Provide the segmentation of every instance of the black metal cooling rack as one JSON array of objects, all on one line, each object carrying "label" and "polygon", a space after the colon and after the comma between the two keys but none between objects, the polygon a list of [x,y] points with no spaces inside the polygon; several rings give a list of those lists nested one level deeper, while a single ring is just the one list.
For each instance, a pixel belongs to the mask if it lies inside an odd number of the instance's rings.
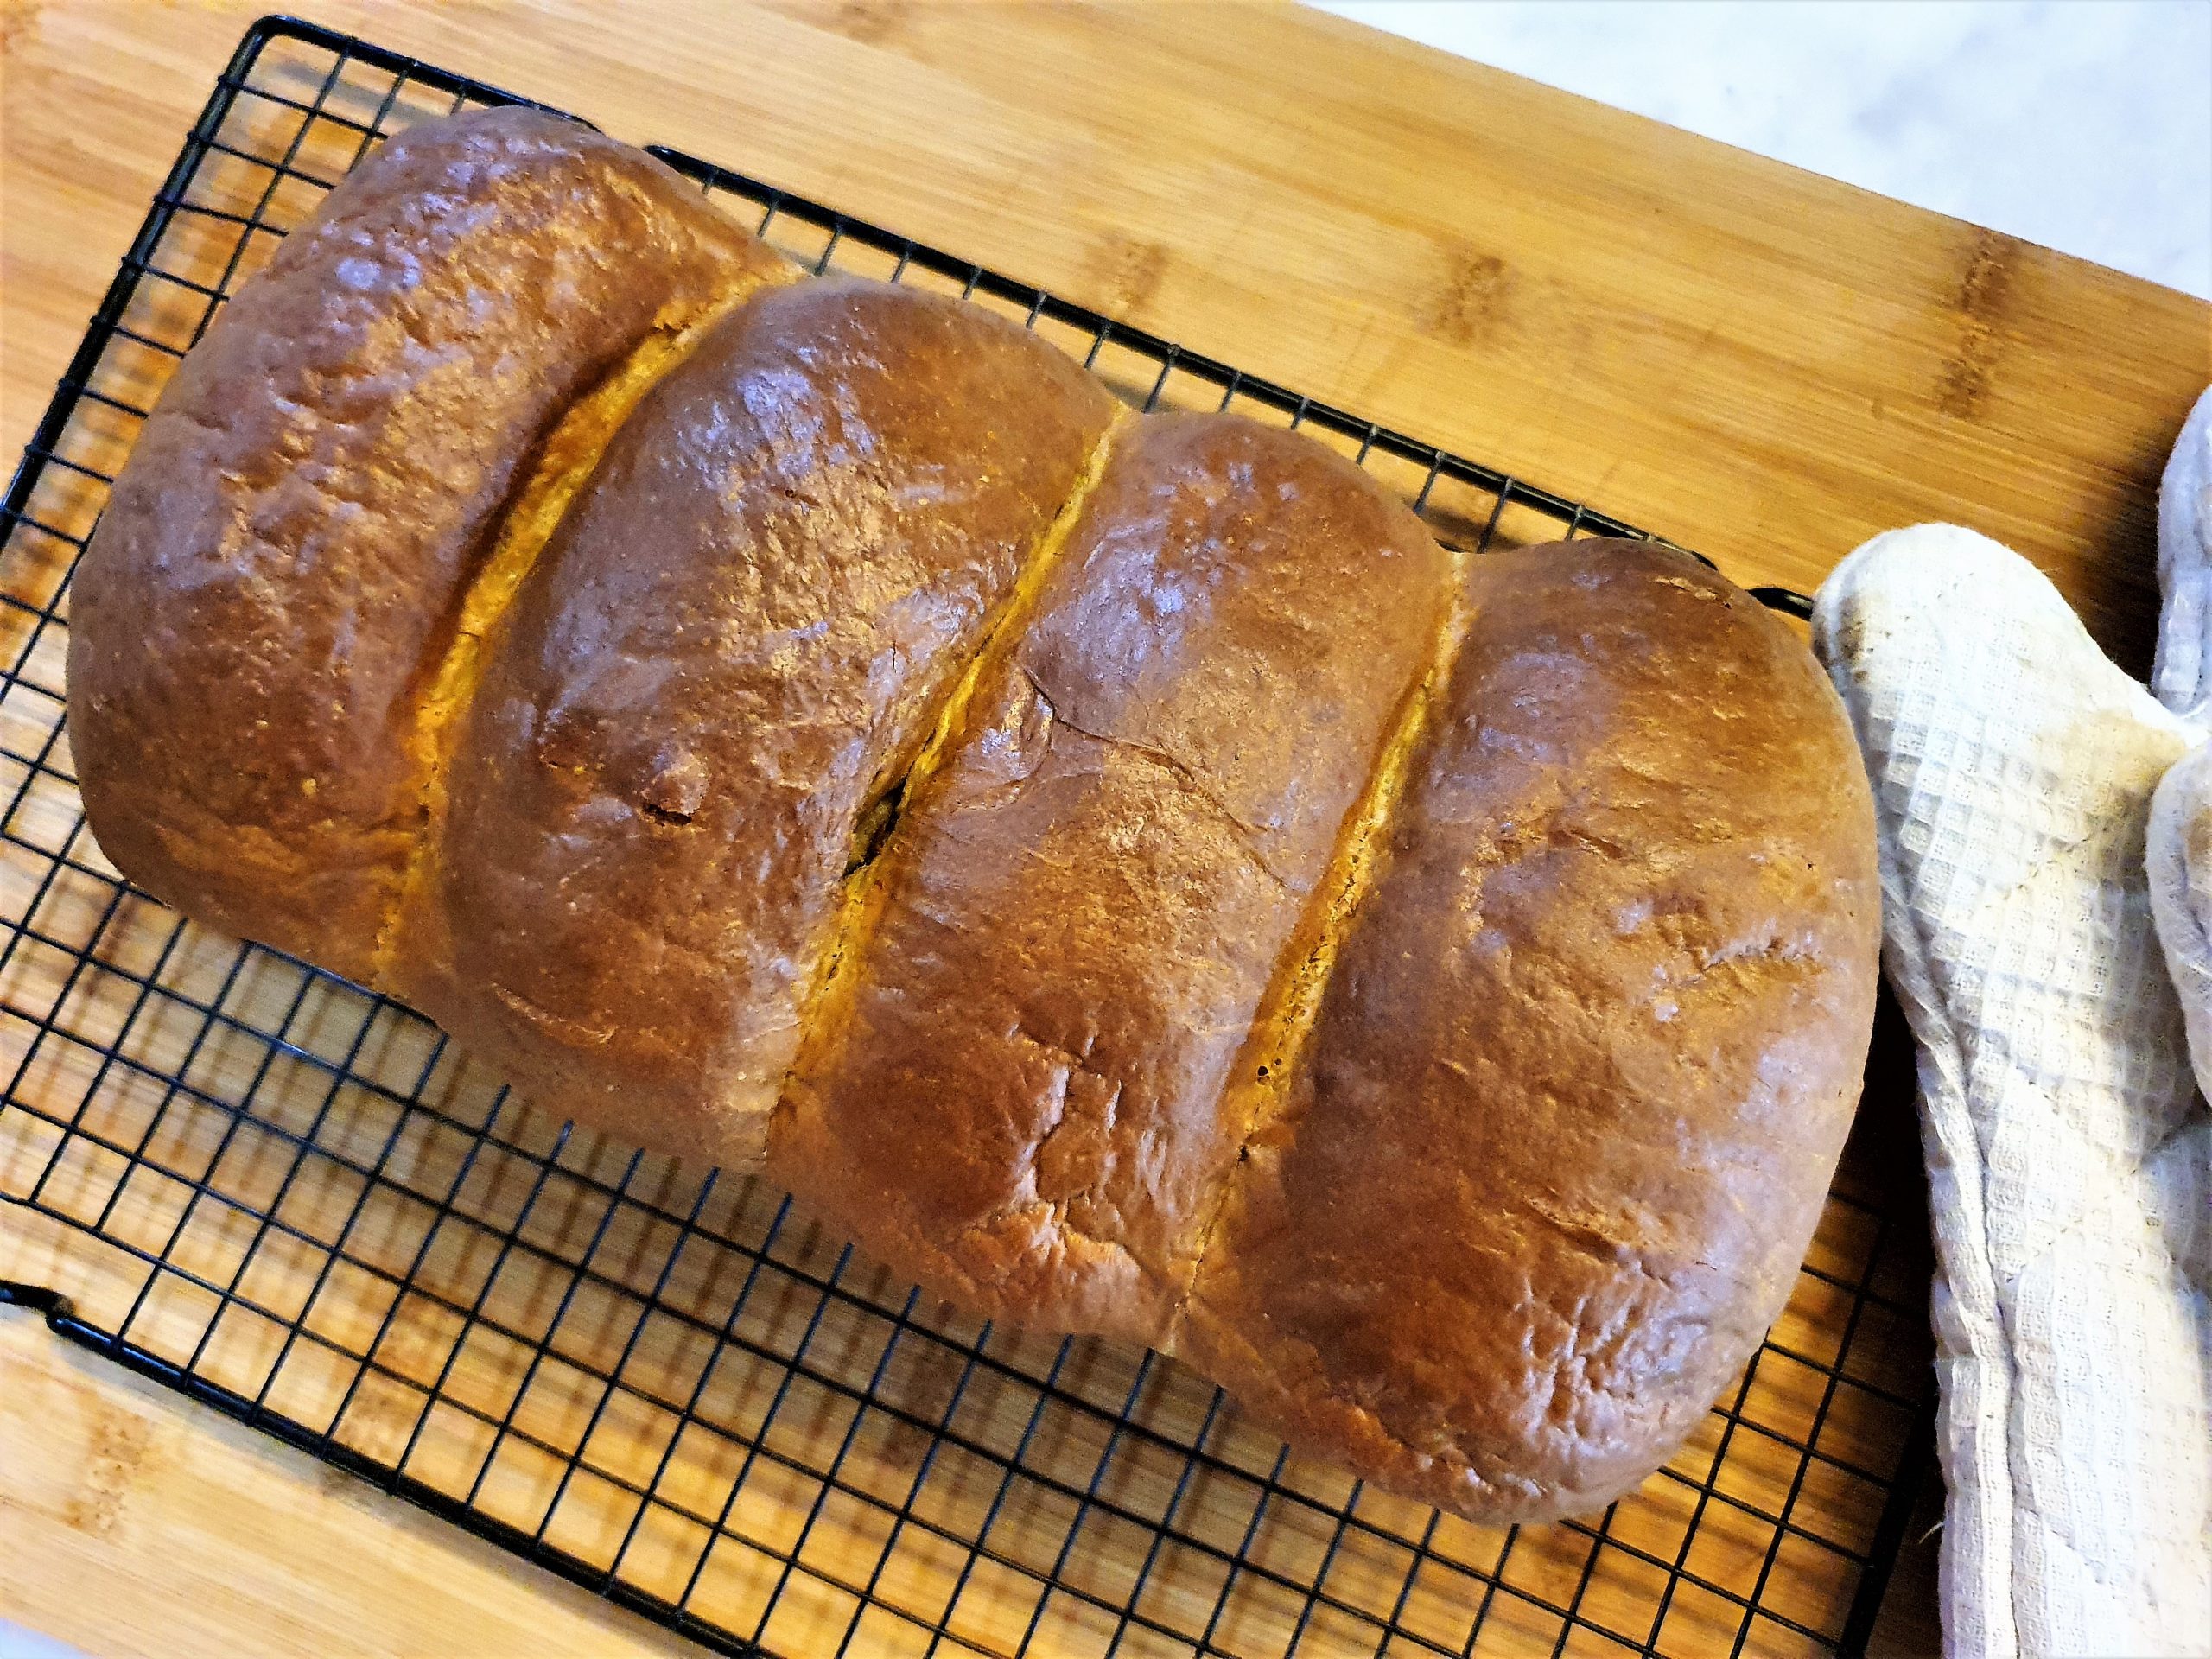
[{"label": "black metal cooling rack", "polygon": [[[124,884],[85,833],[63,724],[67,577],[146,408],[218,305],[383,133],[469,105],[528,101],[318,26],[270,17],[250,29],[192,131],[56,392],[6,496],[0,563],[0,1198],[93,1235],[102,1248],[66,1289],[0,1285],[63,1334],[724,1653],[1265,1655],[1855,1653],[1863,1648],[1927,1459],[1929,1394],[1919,1203],[1865,1113],[1789,1311],[1744,1376],[1669,1468],[1592,1524],[1486,1529],[1394,1499],[1291,1456],[1181,1367],[1117,1345],[992,1330],[925,1304],[769,1191],[626,1149],[530,1113],[409,1010],[289,959],[199,929]],[[1233,407],[1315,432],[1401,487],[1445,540],[1480,546],[1634,530],[1565,499],[726,169],[661,149],[663,157],[817,267],[939,285],[1023,316],[1144,405]]]}]

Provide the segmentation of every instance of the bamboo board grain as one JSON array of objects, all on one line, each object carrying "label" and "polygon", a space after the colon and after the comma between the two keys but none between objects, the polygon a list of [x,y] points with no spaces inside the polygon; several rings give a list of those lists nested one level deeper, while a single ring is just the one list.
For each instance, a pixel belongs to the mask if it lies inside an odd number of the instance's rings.
[{"label": "bamboo board grain", "polygon": [[[381,1655],[503,1654],[526,1651],[547,1659],[601,1656],[674,1656],[697,1649],[434,1519],[380,1496],[306,1457],[54,1340],[29,1315],[0,1313],[0,1377],[10,1421],[38,1425],[38,1433],[11,1437],[0,1501],[0,1619],[51,1632],[97,1653],[164,1658],[200,1653],[314,1654],[332,1659]],[[56,1271],[70,1244],[51,1224],[29,1217],[12,1242],[20,1265]]]},{"label": "bamboo board grain", "polygon": [[[2149,480],[2189,401],[2212,372],[2212,328],[2200,303],[1313,16],[1245,7],[1080,10],[980,5],[384,7],[328,4],[310,14],[582,111],[623,137],[655,138],[731,161],[1307,391],[1478,455],[1714,554],[1738,579],[1806,586],[1866,532],[1917,518],[1952,517],[2006,537],[2050,569],[2127,660],[2147,659]],[[0,72],[2,441],[22,437],[248,8],[10,6]],[[29,1529],[6,1556],[92,1632],[114,1630],[118,1584],[50,1567]],[[372,1596],[317,1591],[322,1617],[366,1631],[410,1596],[398,1570]],[[263,1539],[278,1596],[294,1564],[328,1559],[334,1536],[305,1529]],[[140,1478],[147,1505],[235,1503],[186,1481]],[[0,1406],[0,1452],[38,1440],[39,1421]],[[94,1294],[100,1264],[83,1258],[67,1271]],[[0,1211],[0,1254],[29,1248]],[[232,1628],[233,1644],[271,1643],[266,1629]]]}]

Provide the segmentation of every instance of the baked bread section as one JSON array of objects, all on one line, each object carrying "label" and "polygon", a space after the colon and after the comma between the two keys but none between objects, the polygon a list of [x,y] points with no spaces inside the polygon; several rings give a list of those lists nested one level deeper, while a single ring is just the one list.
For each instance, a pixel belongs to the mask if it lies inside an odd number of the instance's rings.
[{"label": "baked bread section", "polygon": [[435,704],[452,702],[479,615],[463,615],[503,524],[512,526],[507,564],[527,564],[530,525],[546,525],[626,409],[701,319],[797,270],[731,224],[658,161],[575,124],[523,109],[475,113],[400,133],[350,175],[213,319],[149,417],[72,583],[68,721],[86,804],[107,855],[134,880],[204,921],[292,950],[365,983],[378,977],[378,947],[423,825],[440,743]]},{"label": "baked bread section", "polygon": [[641,403],[556,535],[504,627],[456,746],[433,864],[404,923],[389,981],[546,1109],[742,1168],[756,1161],[814,989],[835,949],[843,895],[938,715],[1077,494],[1118,406],[1103,387],[1038,336],[975,305],[911,289],[828,279],[766,294],[733,314]]},{"label": "baked bread section", "polygon": [[1802,642],[1748,596],[1688,558],[1638,543],[1585,541],[1474,561],[1468,631],[1411,760],[1403,794],[1278,1108],[1245,1148],[1174,1345],[1293,1441],[1325,1447],[1384,1488],[1491,1520],[1538,1520],[1598,1510],[1662,1464],[1759,1344],[1795,1281],[1856,1102],[1872,1020],[1878,916],[1871,798],[1842,710]]},{"label": "baked bread section", "polygon": [[1354,466],[1304,437],[1228,415],[1149,416],[1124,434],[1014,642],[972,686],[934,763],[918,772],[798,1065],[771,1145],[771,1173],[853,1225],[865,1247],[978,1313],[1020,1324],[1161,1341],[1181,1300],[1225,1174],[1246,1133],[1248,1099],[1232,1085],[1270,985],[1306,950],[1301,934],[1344,829],[1433,655],[1450,588],[1446,557],[1411,512]]}]

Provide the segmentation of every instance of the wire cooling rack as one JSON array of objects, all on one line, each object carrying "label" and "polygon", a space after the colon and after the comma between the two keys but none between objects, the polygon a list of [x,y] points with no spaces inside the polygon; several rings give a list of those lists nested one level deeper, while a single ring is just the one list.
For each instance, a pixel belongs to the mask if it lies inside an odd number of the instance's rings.
[{"label": "wire cooling rack", "polygon": [[[924,1301],[768,1189],[641,1154],[532,1114],[402,1006],[181,919],[123,882],[86,834],[63,726],[67,576],[153,397],[218,306],[382,134],[507,93],[314,26],[272,17],[250,30],[192,132],[38,429],[7,498],[0,574],[0,1198],[84,1229],[109,1246],[71,1294],[11,1284],[0,1297],[42,1307],[59,1332],[423,1506],[725,1653],[857,1655],[1824,1654],[1862,1648],[1926,1459],[1925,1266],[1903,1082],[1873,1089],[1789,1309],[1758,1357],[1669,1467],[1592,1524],[1489,1529],[1388,1497],[1287,1453],[1192,1373],[1132,1348],[982,1327]],[[716,166],[658,152],[785,249],[821,266],[950,289],[1024,317],[1141,404],[1231,407],[1315,432],[1400,487],[1445,540],[1488,547],[1628,526]]]}]

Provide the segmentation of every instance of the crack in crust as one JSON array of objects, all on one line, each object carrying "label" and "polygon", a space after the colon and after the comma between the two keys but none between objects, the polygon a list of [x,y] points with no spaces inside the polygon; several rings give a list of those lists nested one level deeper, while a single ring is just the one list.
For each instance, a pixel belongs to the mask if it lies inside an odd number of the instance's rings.
[{"label": "crack in crust", "polygon": [[1030,687],[1031,696],[1052,727],[1071,732],[1101,746],[1139,757],[1173,779],[1179,788],[1205,806],[1230,833],[1232,838],[1256,869],[1286,893],[1295,893],[1294,884],[1275,867],[1260,844],[1260,830],[1238,817],[1189,765],[1157,746],[1080,726],[1063,715],[1034,675],[1025,664],[1020,671]]}]

